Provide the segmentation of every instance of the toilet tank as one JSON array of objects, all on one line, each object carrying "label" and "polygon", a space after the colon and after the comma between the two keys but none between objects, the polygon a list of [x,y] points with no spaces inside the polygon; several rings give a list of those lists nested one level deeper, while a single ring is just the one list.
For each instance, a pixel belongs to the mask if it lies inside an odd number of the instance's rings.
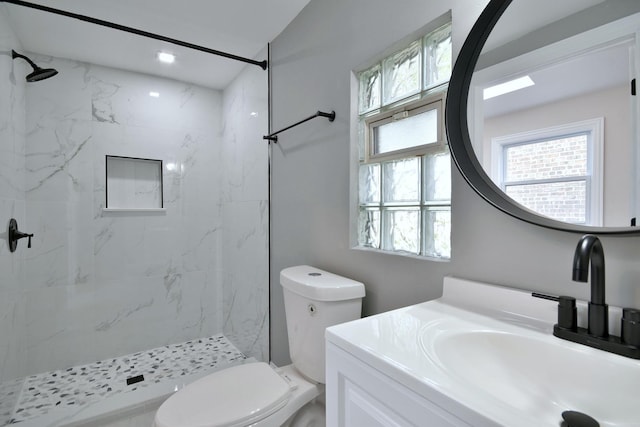
[{"label": "toilet tank", "polygon": [[305,376],[314,381],[321,383],[325,383],[325,329],[330,326],[361,318],[362,299],[365,295],[365,289],[362,283],[309,266],[304,265],[282,269],[280,276],[280,281],[283,288],[290,357],[295,367]]}]

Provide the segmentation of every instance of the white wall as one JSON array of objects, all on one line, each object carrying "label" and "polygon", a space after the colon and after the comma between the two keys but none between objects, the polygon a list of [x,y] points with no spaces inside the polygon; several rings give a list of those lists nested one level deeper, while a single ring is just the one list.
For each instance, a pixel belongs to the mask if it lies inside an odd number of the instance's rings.
[{"label": "white wall", "polygon": [[[605,226],[625,226],[630,224],[632,179],[635,174],[632,170],[633,151],[630,142],[632,127],[628,100],[629,90],[627,85],[613,87],[557,102],[486,119],[484,126],[484,145],[483,152],[486,166],[491,164],[491,138],[571,123],[600,117],[604,117],[604,149],[603,168],[604,173],[603,190],[603,214]],[[490,165],[484,169],[490,172]]]},{"label": "white wall", "polygon": [[[60,73],[51,79],[27,85],[26,212],[22,227],[35,235],[31,250],[23,244],[19,250],[25,256],[26,324],[26,373],[32,373],[62,368],[217,333],[222,330],[222,269],[221,262],[222,214],[220,205],[222,160],[220,150],[222,96],[220,92],[176,81],[62,59],[32,55],[35,62],[44,67],[55,67]],[[105,212],[105,154],[164,160],[164,212]],[[160,98],[149,97],[150,90],[160,92]]]},{"label": "white wall", "polygon": [[[313,0],[301,13],[273,42],[273,123],[276,130],[320,109],[337,111],[337,119],[333,124],[319,119],[283,134],[273,149],[272,177],[272,243],[271,264],[272,358],[278,365],[289,361],[281,286],[278,272],[288,266],[306,263],[362,281],[366,284],[365,314],[372,314],[430,299],[440,296],[443,276],[448,274],[483,281],[552,293],[588,298],[588,285],[571,282],[572,258],[579,235],[540,228],[512,218],[494,209],[473,192],[454,167],[452,197],[452,258],[450,262],[437,262],[352,250],[349,246],[349,211],[351,71],[372,59],[394,43],[451,9],[453,20],[454,51],[456,55],[486,1],[453,0],[446,2],[431,0],[405,0],[397,2],[356,0]],[[640,239],[635,237],[602,237],[607,263],[607,299],[612,304],[640,306],[640,262]]]},{"label": "white wall", "polygon": [[[3,223],[15,216],[22,230],[35,234],[31,250],[22,239],[17,252],[10,254],[5,241],[0,249],[0,386],[11,385],[6,380],[223,332],[247,355],[268,361],[268,146],[261,138],[267,131],[267,72],[249,65],[223,93],[183,82],[26,52],[39,66],[56,68],[60,74],[48,80],[26,84],[24,77],[32,70],[23,60],[11,60],[10,50],[21,48],[6,16],[5,5],[0,5],[0,213]],[[165,212],[105,212],[105,155],[163,159]],[[159,98],[149,97],[150,90],[160,92]],[[266,48],[259,56],[266,59]]]},{"label": "white wall", "polygon": [[[0,289],[0,383],[7,379],[14,378],[14,373],[23,373],[26,367],[24,358],[26,325],[25,319],[26,311],[24,284],[24,250],[10,253],[6,233],[10,218],[15,218],[22,231],[25,225],[24,169],[25,163],[25,85],[24,74],[31,68],[21,60],[12,61],[11,50],[21,51],[21,47],[7,18],[5,5],[0,3],[0,228]],[[27,244],[22,240],[19,244],[22,250]]]}]

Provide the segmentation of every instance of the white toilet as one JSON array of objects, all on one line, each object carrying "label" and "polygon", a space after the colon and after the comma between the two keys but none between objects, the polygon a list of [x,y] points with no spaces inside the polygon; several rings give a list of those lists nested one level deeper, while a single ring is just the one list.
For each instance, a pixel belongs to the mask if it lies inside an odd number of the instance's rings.
[{"label": "white toilet", "polygon": [[156,427],[301,427],[324,426],[324,406],[319,401],[323,400],[325,375],[325,345],[324,334],[327,327],[359,318],[361,314],[361,303],[365,293],[364,284],[309,266],[297,266],[281,270],[280,279],[283,289],[290,353],[293,364],[280,368],[274,368],[263,362],[243,364],[219,371],[195,381],[174,394],[161,405],[156,414],[154,423]]}]

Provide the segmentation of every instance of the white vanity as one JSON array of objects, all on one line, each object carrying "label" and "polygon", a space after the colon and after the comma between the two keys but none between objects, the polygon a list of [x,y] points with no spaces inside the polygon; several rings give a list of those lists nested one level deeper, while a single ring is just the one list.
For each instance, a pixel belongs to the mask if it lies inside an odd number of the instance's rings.
[{"label": "white vanity", "polygon": [[[327,427],[424,426],[517,426],[521,427],[562,426],[564,411],[576,411],[594,418],[602,426],[640,426],[640,361],[608,353],[554,337],[552,331],[557,318],[557,302],[532,297],[530,292],[484,284],[449,277],[444,280],[443,298],[327,328]],[[620,311],[612,308],[610,315],[611,334],[619,334]],[[587,323],[584,304],[578,303],[578,324]]]}]

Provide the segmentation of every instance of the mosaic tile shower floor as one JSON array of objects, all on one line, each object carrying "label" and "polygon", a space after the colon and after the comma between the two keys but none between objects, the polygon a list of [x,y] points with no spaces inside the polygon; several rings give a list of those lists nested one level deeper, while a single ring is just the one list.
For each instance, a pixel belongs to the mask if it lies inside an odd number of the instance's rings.
[{"label": "mosaic tile shower floor", "polygon": [[[10,419],[10,424],[17,423],[44,415],[57,408],[70,407],[77,407],[109,397],[115,394],[130,392],[154,384],[237,362],[247,358],[223,334],[166,346],[66,369],[38,374],[25,378],[17,404],[13,413],[0,414],[2,418]],[[128,385],[126,380],[141,375],[145,380]]]}]

